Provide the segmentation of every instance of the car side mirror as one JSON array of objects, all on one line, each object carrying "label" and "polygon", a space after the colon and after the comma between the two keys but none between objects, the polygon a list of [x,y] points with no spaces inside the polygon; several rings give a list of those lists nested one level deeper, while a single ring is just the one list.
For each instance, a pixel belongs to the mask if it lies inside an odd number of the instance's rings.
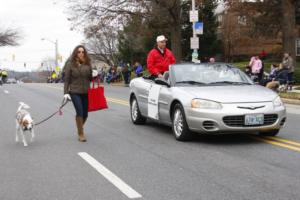
[{"label": "car side mirror", "polygon": [[155,81],[155,83],[159,85],[163,85],[169,87],[170,87],[170,84],[164,79],[160,78],[156,78]]}]

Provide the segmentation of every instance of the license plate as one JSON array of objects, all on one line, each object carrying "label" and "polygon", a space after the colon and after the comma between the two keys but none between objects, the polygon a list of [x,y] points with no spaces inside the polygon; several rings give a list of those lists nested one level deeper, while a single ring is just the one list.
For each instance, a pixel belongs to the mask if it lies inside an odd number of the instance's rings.
[{"label": "license plate", "polygon": [[263,125],[264,123],[264,115],[262,114],[257,114],[255,115],[245,115],[245,125]]}]

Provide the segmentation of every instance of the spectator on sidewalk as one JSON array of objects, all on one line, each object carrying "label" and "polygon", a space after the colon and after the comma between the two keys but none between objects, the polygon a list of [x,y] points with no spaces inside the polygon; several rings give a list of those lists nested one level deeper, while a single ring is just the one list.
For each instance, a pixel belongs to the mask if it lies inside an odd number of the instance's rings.
[{"label": "spectator on sidewalk", "polygon": [[280,64],[278,69],[277,69],[275,73],[275,77],[271,80],[273,81],[267,83],[266,87],[273,90],[277,90],[278,89],[280,85],[286,84],[288,80],[288,70],[285,68],[284,68],[282,64]]},{"label": "spectator on sidewalk", "polygon": [[56,83],[57,78],[57,74],[53,69],[51,76],[51,83]]},{"label": "spectator on sidewalk", "polygon": [[289,53],[284,53],[284,58],[283,56],[282,64],[284,68],[288,69],[288,80],[290,88],[291,89],[293,80],[294,70],[295,70],[294,63],[293,59]]},{"label": "spectator on sidewalk", "polygon": [[259,56],[255,56],[251,58],[249,65],[251,68],[251,72],[253,75],[258,77],[257,83],[258,82],[260,82],[262,78],[263,68],[263,64],[261,60],[260,61]]},{"label": "spectator on sidewalk", "polygon": [[136,77],[142,77],[143,75],[143,67],[139,62],[135,62],[134,66]]},{"label": "spectator on sidewalk", "polygon": [[129,85],[130,80],[131,76],[131,68],[130,63],[127,63],[123,68],[122,72],[124,79],[125,85]]}]

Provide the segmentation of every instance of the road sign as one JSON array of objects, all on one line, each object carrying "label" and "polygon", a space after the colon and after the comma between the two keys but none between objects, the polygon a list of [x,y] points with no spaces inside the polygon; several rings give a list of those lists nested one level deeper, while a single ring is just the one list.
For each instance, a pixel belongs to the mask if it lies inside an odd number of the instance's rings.
[{"label": "road sign", "polygon": [[203,33],[203,22],[196,22],[194,26],[194,27],[196,34],[202,35]]},{"label": "road sign", "polygon": [[191,37],[190,39],[191,49],[199,49],[199,38],[197,37]]},{"label": "road sign", "polygon": [[199,19],[198,11],[197,10],[195,11],[190,11],[190,22],[197,22]]}]

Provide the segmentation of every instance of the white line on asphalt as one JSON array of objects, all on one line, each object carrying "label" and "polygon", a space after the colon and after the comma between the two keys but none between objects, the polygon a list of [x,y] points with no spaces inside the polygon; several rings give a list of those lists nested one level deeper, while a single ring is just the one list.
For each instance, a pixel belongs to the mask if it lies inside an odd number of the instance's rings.
[{"label": "white line on asphalt", "polygon": [[86,152],[79,152],[78,155],[88,163],[95,169],[110,182],[114,185],[130,199],[141,198],[142,196],[134,190],[128,185],[114,174],[104,166]]},{"label": "white line on asphalt", "polygon": [[9,91],[8,90],[4,90],[4,93],[9,94]]}]

